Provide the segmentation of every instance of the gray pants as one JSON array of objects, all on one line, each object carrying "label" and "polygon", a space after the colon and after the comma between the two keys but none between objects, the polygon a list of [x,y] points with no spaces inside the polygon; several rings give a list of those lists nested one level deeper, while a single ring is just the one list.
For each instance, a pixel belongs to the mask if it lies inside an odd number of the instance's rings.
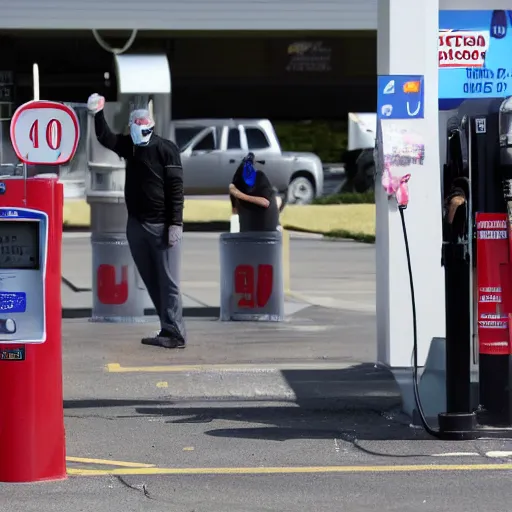
[{"label": "gray pants", "polygon": [[186,340],[186,331],[183,316],[183,309],[180,288],[181,260],[181,240],[175,243],[172,247],[168,247],[166,229],[164,224],[156,224],[142,223],[130,216],[127,225],[127,239],[133,259],[160,319],[161,329]]}]

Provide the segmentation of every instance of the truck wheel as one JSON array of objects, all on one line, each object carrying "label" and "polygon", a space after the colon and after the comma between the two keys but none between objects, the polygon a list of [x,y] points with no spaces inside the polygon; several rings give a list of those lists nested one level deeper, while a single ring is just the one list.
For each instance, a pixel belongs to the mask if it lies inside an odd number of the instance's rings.
[{"label": "truck wheel", "polygon": [[375,180],[375,164],[373,156],[373,150],[363,150],[357,161],[357,172],[354,178],[353,183],[356,192],[363,193],[374,188]]},{"label": "truck wheel", "polygon": [[310,204],[313,200],[315,196],[315,188],[313,184],[309,178],[305,176],[299,176],[292,179],[289,186],[288,191],[288,204]]}]

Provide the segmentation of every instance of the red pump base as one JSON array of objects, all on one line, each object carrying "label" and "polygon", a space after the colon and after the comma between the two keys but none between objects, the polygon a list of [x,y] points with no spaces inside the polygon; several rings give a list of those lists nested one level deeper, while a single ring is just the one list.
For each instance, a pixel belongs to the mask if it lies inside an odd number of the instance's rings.
[{"label": "red pump base", "polygon": [[13,353],[13,349],[19,348],[24,349],[24,360],[0,359],[0,467],[0,482],[14,482],[23,483],[66,478],[66,465],[62,378],[61,289],[61,256],[63,213],[63,186],[56,179],[30,178],[26,180],[26,205],[23,201],[25,194],[24,179],[5,179],[5,193],[0,196],[0,206],[11,207],[25,207],[46,212],[49,218],[48,235],[48,248],[46,274],[46,327],[47,337],[45,343],[20,345],[0,344],[0,354]]}]

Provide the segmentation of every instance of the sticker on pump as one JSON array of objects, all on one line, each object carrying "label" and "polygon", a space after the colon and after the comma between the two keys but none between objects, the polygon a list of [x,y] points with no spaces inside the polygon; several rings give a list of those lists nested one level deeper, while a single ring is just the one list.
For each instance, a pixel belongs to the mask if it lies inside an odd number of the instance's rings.
[{"label": "sticker on pump", "polygon": [[31,101],[20,106],[15,112],[11,121],[10,130],[11,141],[17,157],[24,163],[28,165],[62,165],[67,163],[73,158],[79,142],[80,132],[78,119],[74,110],[70,107],[61,103],[46,101]]},{"label": "sticker on pump", "polygon": [[420,93],[421,91],[421,82],[419,81],[408,81],[404,83],[403,88],[403,92],[407,94],[414,93]]}]

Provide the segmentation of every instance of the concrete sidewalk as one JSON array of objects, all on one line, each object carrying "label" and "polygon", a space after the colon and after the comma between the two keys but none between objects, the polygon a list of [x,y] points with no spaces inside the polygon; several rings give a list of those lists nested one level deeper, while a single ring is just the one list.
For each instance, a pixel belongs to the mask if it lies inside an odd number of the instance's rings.
[{"label": "concrete sidewalk", "polygon": [[278,400],[342,399],[355,405],[360,399],[367,405],[382,406],[383,401],[397,403],[398,391],[390,374],[374,367],[375,353],[375,329],[372,315],[345,312],[312,306],[301,310],[282,323],[221,322],[217,320],[193,318],[187,320],[188,346],[185,350],[169,350],[141,345],[140,339],[157,326],[156,322],[147,324],[102,324],[89,322],[85,319],[63,321],[65,385],[67,399],[127,400],[132,399],[160,399],[164,398],[193,400],[214,399],[244,400],[249,399]]},{"label": "concrete sidewalk", "polygon": [[[85,319],[64,321],[64,330],[67,397],[74,399],[90,398],[105,399],[159,399],[166,396],[182,399],[263,399],[276,400],[343,399],[353,403],[362,397],[376,403],[389,398],[396,403],[398,395],[390,375],[374,368],[375,354],[374,279],[373,246],[348,242],[330,242],[315,236],[293,235],[291,241],[291,283],[295,294],[286,301],[286,321],[280,323],[218,322],[219,278],[218,233],[186,233],[184,237],[183,280],[189,347],[184,351],[170,351],[141,346],[140,339],[158,327],[155,317],[146,317],[148,324],[95,324]],[[67,234],[64,239],[63,272],[63,303],[68,308],[90,308],[92,304],[91,283],[91,248],[89,234]],[[88,377],[92,371],[95,378],[80,379],[86,357],[89,362]]]}]

